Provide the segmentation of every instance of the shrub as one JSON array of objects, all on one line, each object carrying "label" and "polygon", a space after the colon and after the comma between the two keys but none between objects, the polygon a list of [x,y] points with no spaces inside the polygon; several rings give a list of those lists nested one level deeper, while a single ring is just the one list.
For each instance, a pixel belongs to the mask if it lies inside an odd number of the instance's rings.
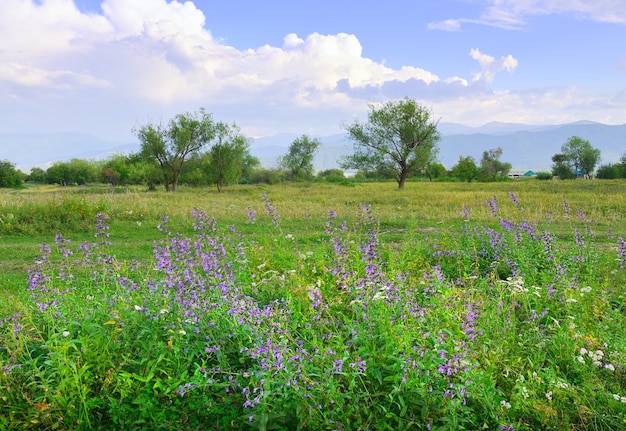
[{"label": "shrub", "polygon": [[15,188],[21,186],[23,181],[22,175],[20,171],[16,170],[14,165],[8,161],[0,161],[0,187]]},{"label": "shrub", "polygon": [[266,184],[273,185],[278,184],[286,180],[287,174],[284,170],[279,169],[275,169],[255,168],[251,173],[249,179],[249,184]]},{"label": "shrub", "polygon": [[536,176],[536,179],[541,180],[549,180],[553,179],[553,174],[550,172],[538,172]]},{"label": "shrub", "polygon": [[601,165],[598,169],[596,176],[599,179],[615,179],[620,177],[620,171],[621,165],[608,164],[606,165]]}]

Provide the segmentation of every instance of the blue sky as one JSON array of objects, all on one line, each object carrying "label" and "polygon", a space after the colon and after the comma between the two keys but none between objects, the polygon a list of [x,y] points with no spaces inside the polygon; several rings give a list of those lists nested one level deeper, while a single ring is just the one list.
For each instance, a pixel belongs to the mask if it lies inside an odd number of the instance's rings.
[{"label": "blue sky", "polygon": [[292,1],[40,0],[1,0],[0,15],[0,133],[80,131],[108,139],[133,141],[132,128],[150,122],[166,121],[175,114],[204,107],[218,119],[237,123],[249,137],[262,137],[284,132],[321,136],[341,132],[343,124],[365,118],[369,104],[405,97],[415,98],[443,121],[475,126],[494,121],[540,124],[556,124],[584,120],[615,124],[626,124],[626,6],[623,0],[388,0],[384,2],[341,1]]}]

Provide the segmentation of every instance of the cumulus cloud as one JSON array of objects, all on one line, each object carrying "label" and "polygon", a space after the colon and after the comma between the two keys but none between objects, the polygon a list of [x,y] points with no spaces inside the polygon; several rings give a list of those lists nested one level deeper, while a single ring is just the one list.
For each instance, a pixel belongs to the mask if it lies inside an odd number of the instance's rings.
[{"label": "cumulus cloud", "polygon": [[[205,15],[192,1],[170,0],[103,0],[100,13],[82,13],[71,0],[0,0],[0,111],[9,119],[5,124],[18,124],[20,111],[28,123],[27,127],[55,128],[68,123],[74,128],[114,128],[110,124],[127,132],[138,122],[157,120],[203,106],[227,120],[237,120],[247,133],[258,136],[287,130],[297,132],[309,130],[314,123],[333,124],[313,131],[320,134],[339,131],[341,121],[366,111],[368,102],[410,96],[433,106],[436,115],[446,115],[445,121],[466,121],[477,116],[504,121],[521,120],[528,106],[551,106],[549,99],[572,100],[556,90],[545,95],[494,92],[489,85],[500,71],[514,72],[519,62],[510,55],[498,59],[473,48],[469,55],[480,64],[480,71],[468,79],[459,71],[459,76],[443,77],[414,65],[391,67],[364,56],[360,41],[355,35],[343,33],[331,34],[285,35],[281,46],[264,45],[239,50],[215,38],[205,26]],[[502,0],[500,16],[492,9],[490,19],[515,25],[517,17],[524,15],[513,8],[513,3],[539,8],[540,2],[515,2]],[[459,30],[464,20],[449,20],[439,25],[440,29]],[[583,99],[574,106],[585,106]]]},{"label": "cumulus cloud", "polygon": [[[245,98],[281,94],[297,105],[341,103],[344,96],[336,92],[338,81],[347,80],[353,88],[380,87],[389,82],[406,82],[416,80],[429,84],[441,80],[434,73],[408,65],[394,70],[363,56],[361,43],[354,35],[342,33],[331,35],[314,33],[302,38],[295,34],[286,34],[282,48],[266,45],[241,51],[215,40],[205,26],[205,15],[191,2],[156,0],[104,0],[101,6],[103,14],[84,14],[77,9],[72,0],[42,0],[40,4],[21,0],[4,0],[0,6],[0,42],[3,79],[22,85],[36,85],[59,89],[71,86],[107,85],[124,94],[161,103],[171,103],[177,100],[214,100],[238,102]],[[58,86],[59,79],[73,77],[64,80],[65,86]]]},{"label": "cumulus cloud", "polygon": [[474,81],[478,81],[483,80],[487,82],[492,82],[496,74],[501,71],[505,70],[510,73],[514,71],[518,64],[518,61],[512,55],[508,55],[497,60],[492,56],[485,54],[474,48],[470,52],[471,57],[479,62],[482,70],[474,75]]}]

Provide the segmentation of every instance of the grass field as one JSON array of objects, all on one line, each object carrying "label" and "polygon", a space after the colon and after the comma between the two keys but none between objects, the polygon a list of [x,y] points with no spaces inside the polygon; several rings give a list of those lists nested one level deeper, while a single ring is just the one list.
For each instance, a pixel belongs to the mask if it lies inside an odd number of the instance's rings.
[{"label": "grass field", "polygon": [[455,183],[410,183],[401,191],[391,183],[334,184],[316,183],[233,187],[220,194],[207,189],[185,189],[169,194],[133,188],[80,187],[72,188],[38,187],[0,192],[0,293],[5,299],[0,306],[0,429],[378,429],[612,430],[626,428],[626,183],[622,181],[531,181],[479,184]]}]

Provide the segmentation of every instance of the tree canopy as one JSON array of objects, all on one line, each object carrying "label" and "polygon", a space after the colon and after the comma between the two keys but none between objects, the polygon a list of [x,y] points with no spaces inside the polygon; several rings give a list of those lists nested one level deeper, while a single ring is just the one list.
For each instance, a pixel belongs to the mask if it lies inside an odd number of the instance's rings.
[{"label": "tree canopy", "polygon": [[406,98],[401,100],[391,101],[379,106],[370,103],[367,123],[356,121],[345,128],[354,144],[354,154],[344,159],[341,166],[346,169],[369,169],[394,175],[400,189],[404,187],[406,179],[420,170],[433,161],[436,155],[435,149],[440,137],[437,127],[438,122],[434,120],[431,112],[412,99]]},{"label": "tree canopy", "polygon": [[133,130],[141,144],[141,153],[148,159],[156,160],[163,172],[166,191],[175,191],[186,160],[191,155],[196,153],[206,146],[216,137],[218,127],[211,115],[201,108],[198,112],[178,114],[170,121],[167,128],[161,125],[147,124]]},{"label": "tree canopy", "polygon": [[583,139],[577,136],[571,136],[568,140],[561,148],[561,153],[555,154],[552,158],[553,163],[552,173],[562,179],[576,178],[579,174],[587,177],[592,175],[596,166],[600,160],[600,150],[592,147],[589,141]]},{"label": "tree canopy", "polygon": [[503,151],[499,146],[498,148],[484,151],[481,161],[481,174],[484,179],[490,181],[496,181],[503,178],[506,178],[512,167],[510,163],[501,161],[500,159]]},{"label": "tree canopy", "polygon": [[313,173],[313,158],[321,143],[318,139],[311,138],[307,135],[303,135],[300,137],[295,139],[290,145],[287,154],[281,157],[280,161],[280,165],[282,168],[290,170],[292,178],[297,179],[306,179],[311,177]]},{"label": "tree canopy", "polygon": [[0,163],[0,187],[18,187],[22,185],[22,175],[15,167],[12,163],[6,160],[2,160]]},{"label": "tree canopy", "polygon": [[480,169],[476,164],[475,159],[471,156],[460,156],[459,160],[455,166],[451,169],[451,173],[455,176],[463,181],[472,182],[480,173]]},{"label": "tree canopy", "polygon": [[219,192],[221,192],[224,184],[237,182],[241,179],[246,162],[249,158],[248,149],[250,145],[250,140],[244,136],[238,126],[234,124],[230,127],[222,122],[217,124],[216,142],[210,147],[209,154],[208,175],[212,183],[216,184]]},{"label": "tree canopy", "polygon": [[591,175],[594,171],[600,159],[600,150],[592,147],[588,140],[585,140],[577,136],[571,136],[568,140],[561,148],[561,151],[565,159],[570,162],[575,171],[576,175],[581,174],[587,176]]}]

